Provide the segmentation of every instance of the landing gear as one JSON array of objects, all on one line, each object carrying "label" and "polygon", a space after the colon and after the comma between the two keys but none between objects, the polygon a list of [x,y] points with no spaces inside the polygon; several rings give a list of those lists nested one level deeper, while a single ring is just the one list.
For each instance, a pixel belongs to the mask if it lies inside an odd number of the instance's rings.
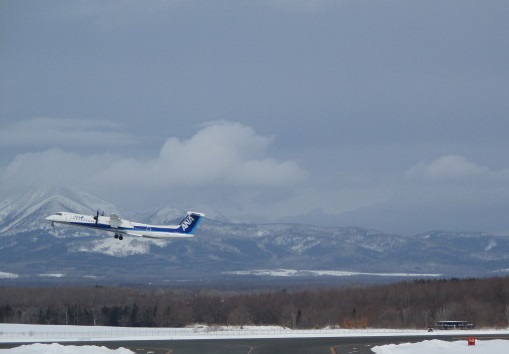
[{"label": "landing gear", "polygon": [[116,234],[115,233],[114,238],[119,240],[123,240],[123,236],[120,234]]},{"label": "landing gear", "polygon": [[53,221],[52,223],[51,221],[51,227],[54,227],[55,226]]}]

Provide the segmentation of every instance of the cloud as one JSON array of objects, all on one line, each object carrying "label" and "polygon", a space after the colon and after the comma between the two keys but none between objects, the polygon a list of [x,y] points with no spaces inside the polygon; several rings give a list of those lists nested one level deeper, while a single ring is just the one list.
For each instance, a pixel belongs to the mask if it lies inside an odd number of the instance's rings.
[{"label": "cloud", "polygon": [[99,172],[102,166],[111,164],[114,158],[108,154],[85,156],[76,153],[68,152],[55,148],[40,152],[23,153],[17,156],[5,169],[2,174],[2,186],[13,193],[35,188],[51,188],[61,186],[89,186],[89,177]]},{"label": "cloud", "polygon": [[139,184],[139,181],[145,181],[149,186],[172,187],[181,185],[190,186],[218,186],[222,185],[235,186],[271,186],[292,185],[304,179],[307,174],[294,161],[278,161],[268,156],[268,149],[275,138],[257,135],[252,128],[237,123],[225,122],[220,122],[205,127],[187,140],[181,140],[175,137],[169,138],[163,145],[158,156],[154,159],[146,160],[124,159],[113,164],[97,176],[102,181],[111,181],[115,180],[128,185]]},{"label": "cloud", "polygon": [[401,233],[413,234],[433,229],[457,231],[471,230],[493,232],[507,232],[508,224],[503,217],[504,212],[509,204],[509,169],[491,169],[471,161],[466,157],[458,155],[445,155],[429,162],[421,162],[408,169],[402,178],[397,178],[392,185],[393,194],[379,203],[352,211],[341,216],[340,220],[344,222],[349,221],[355,224]]},{"label": "cloud", "polygon": [[276,199],[287,198],[298,185],[306,179],[308,173],[292,160],[280,161],[270,156],[269,149],[275,140],[274,136],[263,136],[258,134],[250,127],[230,122],[217,122],[203,127],[189,139],[168,138],[162,146],[158,155],[150,158],[121,156],[108,153],[86,155],[54,148],[39,152],[20,154],[7,166],[3,174],[2,183],[7,190],[16,190],[40,187],[71,186],[84,189],[132,205],[138,201],[141,205],[158,205],[171,202],[175,206],[183,205],[189,201],[194,204],[203,203],[215,209],[232,211],[241,208],[248,208],[250,212],[258,208],[275,203]]},{"label": "cloud", "polygon": [[356,176],[350,172],[352,178],[341,178],[328,184],[322,182],[324,192],[320,201],[316,203],[316,197],[321,194],[315,182],[312,187],[300,188],[308,191],[306,198],[296,198],[294,204],[302,203],[307,200],[308,210],[301,204],[302,214],[296,218],[285,218],[291,221],[327,225],[343,225],[367,227],[387,232],[401,233],[411,235],[431,230],[476,231],[507,233],[509,229],[509,223],[504,216],[509,206],[509,168],[490,168],[460,155],[446,154],[435,159],[417,164],[406,170],[402,169],[400,173],[394,173],[390,177],[382,175],[366,179],[361,175]]},{"label": "cloud", "polygon": [[455,180],[476,177],[488,177],[496,174],[487,168],[476,164],[467,160],[465,157],[457,155],[446,155],[428,163],[422,162],[414,166],[407,171],[407,176],[414,178],[422,178],[430,180]]},{"label": "cloud", "polygon": [[100,146],[105,147],[130,145],[138,143],[140,139],[126,133],[121,132],[121,125],[107,121],[101,121],[40,117],[18,122],[11,125],[4,126],[0,133],[0,146],[11,147],[29,146],[30,147],[79,147]]},{"label": "cloud", "polygon": [[482,214],[482,208],[490,205],[506,203],[509,199],[509,169],[493,170],[470,161],[465,157],[457,155],[446,155],[428,163],[422,162],[409,169],[406,174],[406,178],[402,181],[398,196],[399,200],[406,201],[400,205],[425,205],[429,208],[446,208],[450,210],[469,207],[479,209],[479,213]]}]

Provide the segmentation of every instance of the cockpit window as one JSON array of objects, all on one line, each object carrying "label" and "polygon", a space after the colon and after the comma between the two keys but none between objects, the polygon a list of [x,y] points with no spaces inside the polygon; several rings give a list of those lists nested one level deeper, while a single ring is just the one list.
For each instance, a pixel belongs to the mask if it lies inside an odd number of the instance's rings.
[{"label": "cockpit window", "polygon": [[56,213],[56,215],[60,216],[64,215],[60,212]]}]

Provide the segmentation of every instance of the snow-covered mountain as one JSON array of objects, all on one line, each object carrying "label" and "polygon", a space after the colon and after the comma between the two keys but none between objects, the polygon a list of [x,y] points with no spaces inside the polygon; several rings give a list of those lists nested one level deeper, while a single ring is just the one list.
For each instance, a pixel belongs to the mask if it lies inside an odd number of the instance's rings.
[{"label": "snow-covered mountain", "polygon": [[[49,229],[49,223],[42,222],[46,216],[53,214],[59,211],[70,211],[85,214],[95,214],[96,210],[127,214],[131,215],[133,213],[126,210],[122,210],[113,204],[85,192],[69,189],[57,188],[59,189],[35,190],[20,196],[6,199],[0,203],[0,236],[7,236],[25,232]],[[49,232],[55,236],[60,233],[56,232]]]},{"label": "snow-covered mountain", "polygon": [[185,210],[165,208],[152,213],[136,214],[87,193],[65,189],[42,191],[32,191],[22,196],[0,202],[0,278],[35,279],[54,280],[122,282],[161,282],[165,281],[227,279],[234,281],[243,277],[298,276],[335,278],[355,275],[400,276],[407,274],[412,277],[437,275],[450,276],[489,276],[509,273],[509,237],[498,236],[479,233],[459,233],[429,232],[411,237],[389,234],[362,228],[328,228],[294,224],[248,224],[232,223],[220,214],[213,216],[209,213],[193,239],[162,241],[126,237],[122,242],[93,230],[59,225],[53,228],[43,218],[58,211],[69,211],[94,215],[96,210],[115,213],[129,219],[156,224],[176,224],[185,214]]}]

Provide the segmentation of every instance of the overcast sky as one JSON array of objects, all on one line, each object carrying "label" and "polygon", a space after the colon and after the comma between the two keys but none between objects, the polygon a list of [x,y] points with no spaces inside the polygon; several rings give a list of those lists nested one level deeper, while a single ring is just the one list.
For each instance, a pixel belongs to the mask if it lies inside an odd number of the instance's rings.
[{"label": "overcast sky", "polygon": [[32,188],[66,186],[82,189],[127,208],[142,211],[167,206],[213,213],[220,212],[231,219],[249,222],[295,221],[317,225],[360,226],[409,235],[431,230],[509,232],[509,1],[447,0],[298,0],[48,1],[0,1],[0,199]]}]

